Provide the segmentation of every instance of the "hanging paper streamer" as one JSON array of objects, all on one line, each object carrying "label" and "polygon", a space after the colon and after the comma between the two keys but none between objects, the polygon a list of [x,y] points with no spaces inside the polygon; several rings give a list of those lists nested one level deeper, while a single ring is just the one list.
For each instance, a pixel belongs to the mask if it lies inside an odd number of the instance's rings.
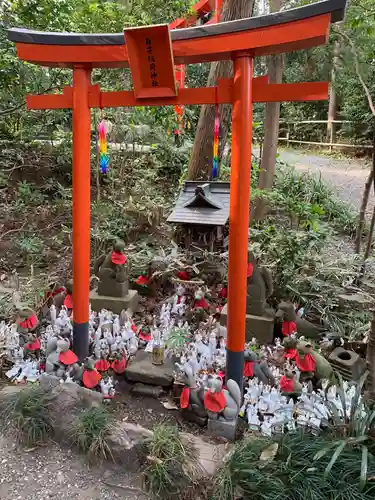
[{"label": "hanging paper streamer", "polygon": [[214,179],[217,177],[218,173],[218,163],[219,141],[219,129],[220,125],[219,114],[219,105],[217,102],[215,112],[214,132],[213,153],[213,163],[211,175],[211,178]]},{"label": "hanging paper streamer", "polygon": [[107,147],[106,130],[105,121],[106,120],[102,119],[99,125],[99,140],[100,160],[100,164],[101,172],[104,174],[108,172],[109,162],[109,157],[107,151]]}]

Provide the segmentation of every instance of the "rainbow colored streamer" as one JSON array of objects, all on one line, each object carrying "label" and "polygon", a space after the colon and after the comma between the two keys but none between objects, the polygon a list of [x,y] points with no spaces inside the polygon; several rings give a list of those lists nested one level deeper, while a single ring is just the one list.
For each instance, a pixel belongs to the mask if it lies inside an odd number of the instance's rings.
[{"label": "rainbow colored streamer", "polygon": [[105,121],[106,120],[102,119],[99,125],[99,142],[100,160],[100,164],[101,172],[104,174],[108,172],[109,162],[109,157],[107,151],[107,145],[106,132]]},{"label": "rainbow colored streamer", "polygon": [[219,104],[216,104],[215,114],[214,131],[213,153],[213,163],[211,175],[211,178],[214,179],[217,177],[218,173],[218,163],[219,141],[219,129],[220,125],[219,114]]}]

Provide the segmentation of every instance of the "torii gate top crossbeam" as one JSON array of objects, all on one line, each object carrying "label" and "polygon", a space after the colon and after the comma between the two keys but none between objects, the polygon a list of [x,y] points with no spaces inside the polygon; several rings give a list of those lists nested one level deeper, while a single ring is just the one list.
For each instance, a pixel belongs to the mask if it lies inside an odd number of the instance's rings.
[{"label": "torii gate top crossbeam", "polygon": [[[325,0],[310,5],[273,14],[217,24],[205,25],[196,27],[171,30],[172,49],[175,64],[184,64],[231,59],[234,52],[250,50],[252,57],[309,48],[326,42],[330,23],[341,21],[344,16],[346,0]],[[80,64],[90,67],[128,67],[128,55],[123,33],[117,34],[99,34],[53,33],[14,28],[8,31],[9,40],[16,42],[19,59],[41,65],[53,67],[73,67]]]}]

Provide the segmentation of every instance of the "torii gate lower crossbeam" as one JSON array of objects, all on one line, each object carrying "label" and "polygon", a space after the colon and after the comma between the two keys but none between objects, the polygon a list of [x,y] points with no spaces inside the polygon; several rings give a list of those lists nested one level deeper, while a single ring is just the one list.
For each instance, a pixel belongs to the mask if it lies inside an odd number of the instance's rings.
[{"label": "torii gate lower crossbeam", "polygon": [[[21,59],[38,64],[56,67],[69,67],[73,69],[73,87],[64,89],[63,95],[29,96],[27,102],[29,109],[73,108],[73,274],[74,322],[73,347],[81,360],[87,355],[88,343],[90,252],[90,107],[143,106],[229,103],[233,104],[230,213],[227,368],[227,376],[242,385],[245,332],[248,232],[249,214],[252,125],[252,102],[328,99],[328,85],[324,83],[268,85],[265,79],[253,79],[253,59],[257,56],[308,48],[324,43],[328,37],[330,23],[342,20],[347,0],[325,0],[314,4],[276,14],[205,27],[169,31],[161,26],[126,29],[125,36],[115,35],[89,35],[34,32],[20,29],[10,30],[10,38],[17,43],[18,53]],[[218,89],[177,89],[173,64],[213,61],[232,58],[234,67],[234,79],[219,82]],[[90,85],[90,74],[93,67],[123,67],[130,64],[135,92],[100,92],[99,87]]]}]

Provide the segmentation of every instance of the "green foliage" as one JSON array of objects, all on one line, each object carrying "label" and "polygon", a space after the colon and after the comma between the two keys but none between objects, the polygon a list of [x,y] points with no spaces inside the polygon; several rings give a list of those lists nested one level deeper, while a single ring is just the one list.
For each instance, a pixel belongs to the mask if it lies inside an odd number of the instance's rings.
[{"label": "green foliage", "polygon": [[334,403],[327,400],[325,403],[330,413],[329,430],[331,438],[336,440],[330,442],[315,454],[314,461],[318,461],[325,457],[330,457],[329,462],[324,472],[324,476],[327,477],[340,457],[347,447],[358,449],[361,453],[360,488],[361,492],[365,489],[367,481],[367,472],[369,469],[369,456],[371,456],[370,450],[375,450],[372,434],[374,429],[375,414],[375,410],[368,405],[361,397],[362,390],[368,376],[368,371],[361,378],[356,388],[356,392],[348,408],[343,387],[343,382],[339,373],[335,374],[338,381],[338,393],[343,408],[347,408],[347,411],[343,415],[339,413]]},{"label": "green foliage", "polygon": [[[370,500],[375,495],[375,485],[371,479],[375,471],[375,459],[372,455],[368,455],[368,468],[366,476],[368,481],[362,490],[358,480],[361,469],[362,457],[361,450],[353,446],[347,446],[338,457],[326,475],[325,471],[330,462],[329,457],[325,456],[318,461],[313,460],[316,453],[332,442],[329,437],[303,434],[285,435],[280,440],[252,439],[245,440],[239,443],[215,479],[212,500],[233,500],[237,498],[256,500],[349,500]],[[269,451],[271,444],[275,449],[275,443],[279,444],[274,457],[272,452],[267,461],[261,458],[263,452]]]},{"label": "green foliage", "polygon": [[148,460],[150,464],[146,469],[144,473],[144,481],[147,491],[157,498],[168,499],[186,497],[191,493],[194,486],[194,473],[196,469],[196,465],[195,450],[182,440],[177,428],[171,426],[161,425],[154,427],[153,436],[148,444]]},{"label": "green foliage", "polygon": [[30,446],[42,443],[50,437],[53,429],[50,414],[51,402],[45,392],[38,386],[31,386],[9,396],[1,402],[0,411],[0,416],[4,430],[10,431],[14,436],[17,441],[25,445]]},{"label": "green foliage", "polygon": [[72,435],[72,439],[78,448],[87,455],[90,461],[109,459],[113,459],[112,452],[107,440],[108,435],[112,429],[113,419],[112,415],[104,407],[83,410],[78,416],[73,424]]}]

